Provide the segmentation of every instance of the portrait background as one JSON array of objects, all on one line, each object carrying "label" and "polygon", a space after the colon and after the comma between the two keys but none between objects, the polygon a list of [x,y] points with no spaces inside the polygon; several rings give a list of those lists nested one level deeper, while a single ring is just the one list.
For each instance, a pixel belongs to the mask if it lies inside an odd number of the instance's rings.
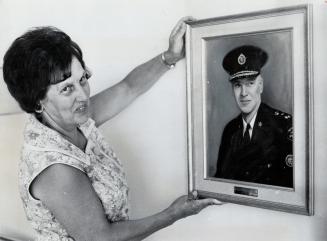
[{"label": "portrait background", "polygon": [[284,29],[277,31],[257,32],[238,35],[231,35],[208,38],[204,40],[204,58],[206,69],[206,97],[207,131],[208,135],[207,143],[208,177],[213,176],[215,172],[218,153],[223,130],[226,124],[240,113],[234,98],[234,94],[229,80],[229,76],[222,66],[222,62],[225,55],[231,50],[242,45],[253,45],[261,48],[268,53],[268,58],[267,62],[261,71],[262,76],[264,80],[264,88],[262,96],[262,102],[264,102],[272,107],[293,115],[293,101],[292,60],[292,33],[290,29]]}]

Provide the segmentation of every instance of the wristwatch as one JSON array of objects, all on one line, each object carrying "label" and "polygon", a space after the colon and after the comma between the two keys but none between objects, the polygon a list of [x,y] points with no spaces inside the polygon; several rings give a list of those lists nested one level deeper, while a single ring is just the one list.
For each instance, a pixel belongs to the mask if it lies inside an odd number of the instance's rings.
[{"label": "wristwatch", "polygon": [[165,53],[164,51],[161,55],[161,59],[164,65],[165,65],[170,69],[174,68],[176,64],[177,63],[168,63],[166,59],[165,58],[164,53]]}]

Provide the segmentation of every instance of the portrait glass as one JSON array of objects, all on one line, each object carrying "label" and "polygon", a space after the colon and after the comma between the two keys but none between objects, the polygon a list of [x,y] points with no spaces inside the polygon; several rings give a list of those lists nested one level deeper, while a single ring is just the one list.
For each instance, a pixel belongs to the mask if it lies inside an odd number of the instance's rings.
[{"label": "portrait glass", "polygon": [[[207,85],[206,92],[207,140],[207,177],[226,178],[233,180],[288,187],[293,188],[293,142],[292,125],[293,107],[292,103],[293,95],[292,56],[292,33],[290,29],[258,32],[238,35],[222,36],[204,39],[205,59]],[[267,113],[262,113],[263,116],[256,116],[251,136],[252,145],[248,145],[242,148],[242,141],[237,139],[238,131],[241,140],[243,135],[243,123],[239,122],[237,127],[230,135],[227,145],[221,145],[224,128],[233,120],[238,121],[241,111],[234,97],[233,84],[236,80],[230,80],[230,76],[223,67],[223,60],[227,53],[240,46],[256,46],[267,53],[267,61],[260,71],[263,82],[263,91],[261,95],[261,104],[271,107]],[[218,163],[223,157],[218,158],[218,153],[230,153],[233,149],[241,149],[234,151],[233,160],[225,160],[224,166],[233,165],[235,166],[225,168],[229,175],[221,175],[218,169],[224,167]],[[238,58],[234,59],[236,65],[245,66],[247,61],[255,61],[250,58],[255,58],[246,53],[241,53],[235,57],[240,56],[245,59]]]},{"label": "portrait glass", "polygon": [[189,192],[196,190],[201,197],[212,197],[228,202],[302,214],[313,215],[313,99],[312,62],[311,5],[300,5],[298,6],[199,20],[188,23],[186,39],[187,78],[188,150]]}]

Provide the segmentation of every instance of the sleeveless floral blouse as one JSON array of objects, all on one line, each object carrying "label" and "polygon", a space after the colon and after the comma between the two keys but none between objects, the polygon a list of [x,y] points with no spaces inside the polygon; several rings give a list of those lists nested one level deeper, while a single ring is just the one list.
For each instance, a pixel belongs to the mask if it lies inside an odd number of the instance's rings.
[{"label": "sleeveless floral blouse", "polygon": [[90,119],[79,127],[87,139],[87,145],[84,152],[64,138],[57,132],[40,123],[33,115],[30,115],[27,122],[24,133],[24,141],[19,171],[19,186],[20,192],[27,218],[37,233],[37,241],[71,241],[73,240],[61,224],[56,219],[49,209],[39,200],[33,198],[29,191],[30,185],[35,178],[44,170],[48,167],[54,164],[65,164],[74,167],[87,174],[95,191],[100,199],[104,208],[107,219],[111,222],[122,221],[128,219],[128,189],[125,176],[121,162],[106,142],[95,125],[94,121]]}]

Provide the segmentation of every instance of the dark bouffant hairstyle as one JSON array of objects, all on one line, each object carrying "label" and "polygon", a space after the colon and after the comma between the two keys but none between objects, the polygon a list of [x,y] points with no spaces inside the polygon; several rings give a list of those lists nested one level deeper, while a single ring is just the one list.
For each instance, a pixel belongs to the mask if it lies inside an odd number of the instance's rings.
[{"label": "dark bouffant hairstyle", "polygon": [[85,69],[81,48],[76,43],[72,41],[70,37],[59,29],[52,27],[37,27],[25,33],[14,41],[6,53],[3,60],[3,76],[10,93],[17,101],[22,109],[28,113],[33,113],[38,109],[39,101],[45,98],[46,93],[49,86],[60,82],[71,76],[71,66],[72,57],[75,56],[80,62],[83,68]]}]

